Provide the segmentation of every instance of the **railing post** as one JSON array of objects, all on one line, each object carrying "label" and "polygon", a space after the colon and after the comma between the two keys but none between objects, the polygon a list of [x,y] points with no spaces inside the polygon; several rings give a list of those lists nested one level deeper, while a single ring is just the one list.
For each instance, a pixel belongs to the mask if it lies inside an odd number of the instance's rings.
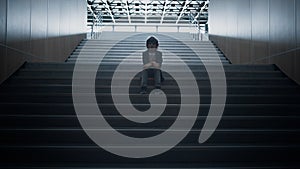
[{"label": "railing post", "polygon": [[94,29],[95,22],[93,20],[93,23],[91,31],[91,39],[93,39]]}]

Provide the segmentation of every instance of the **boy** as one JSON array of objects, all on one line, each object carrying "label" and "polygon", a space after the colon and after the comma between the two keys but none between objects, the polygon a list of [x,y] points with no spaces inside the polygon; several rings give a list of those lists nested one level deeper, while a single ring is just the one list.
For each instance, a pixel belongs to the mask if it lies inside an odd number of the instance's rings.
[{"label": "boy", "polygon": [[162,52],[158,51],[157,50],[157,49],[159,45],[158,41],[155,37],[151,36],[151,37],[147,39],[146,43],[147,51],[143,52],[142,58],[143,60],[143,68],[142,75],[141,94],[146,94],[147,89],[148,77],[148,76],[152,74],[154,76],[155,86],[156,89],[160,89],[161,87],[161,79],[162,81],[161,70],[160,70],[162,63],[163,59],[162,58]]}]

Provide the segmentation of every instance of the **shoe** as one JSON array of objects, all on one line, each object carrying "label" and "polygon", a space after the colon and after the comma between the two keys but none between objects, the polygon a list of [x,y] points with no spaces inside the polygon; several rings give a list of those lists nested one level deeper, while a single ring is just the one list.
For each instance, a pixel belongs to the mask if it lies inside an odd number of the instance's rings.
[{"label": "shoe", "polygon": [[156,86],[155,89],[161,89],[161,86]]},{"label": "shoe", "polygon": [[153,94],[158,95],[164,94],[163,93],[160,89],[156,89],[153,91]]}]

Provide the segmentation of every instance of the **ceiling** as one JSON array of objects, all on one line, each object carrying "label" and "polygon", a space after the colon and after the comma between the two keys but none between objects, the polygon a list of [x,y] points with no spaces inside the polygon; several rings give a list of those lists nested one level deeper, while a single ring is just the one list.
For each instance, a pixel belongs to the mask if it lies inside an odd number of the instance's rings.
[{"label": "ceiling", "polygon": [[91,26],[94,20],[105,24],[189,24],[190,20],[202,25],[206,24],[208,19],[208,12],[209,0],[87,0],[88,14],[88,25]]}]

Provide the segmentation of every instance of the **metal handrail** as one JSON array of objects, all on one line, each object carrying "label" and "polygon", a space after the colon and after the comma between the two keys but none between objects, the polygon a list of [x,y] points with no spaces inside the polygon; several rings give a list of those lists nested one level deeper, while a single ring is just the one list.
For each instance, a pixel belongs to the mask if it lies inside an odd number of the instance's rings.
[{"label": "metal handrail", "polygon": [[208,33],[206,30],[201,29],[198,19],[197,21],[194,16],[190,13],[189,15],[190,27],[191,30],[190,33],[191,34],[193,39],[197,41],[205,41],[209,40]]},{"label": "metal handrail", "polygon": [[102,12],[100,11],[97,13],[95,13],[90,5],[87,5],[88,9],[93,15],[93,24],[91,28],[90,37],[92,39],[99,39],[101,35],[102,29],[102,25],[103,21]]},{"label": "metal handrail", "polygon": [[[0,47],[1,46],[16,52],[22,54],[22,59],[23,57],[25,61],[27,61],[33,58],[36,59],[43,60],[41,61],[45,61],[48,59],[40,56],[37,56],[27,52],[21,50],[7,45],[2,43],[0,43]],[[28,56],[30,57],[27,57]]]},{"label": "metal handrail", "polygon": [[252,62],[248,62],[245,64],[252,64],[258,61],[263,61],[263,60],[272,58],[280,56],[291,53],[291,52],[295,52],[300,50],[300,47],[295,47],[297,48],[294,48],[284,51],[271,55],[270,55],[256,59],[251,61]]},{"label": "metal handrail", "polygon": [[103,19],[101,11],[100,11],[97,16],[97,17],[98,18],[93,20],[93,25],[91,31],[91,39],[99,39],[101,35],[102,31],[102,27]]}]

